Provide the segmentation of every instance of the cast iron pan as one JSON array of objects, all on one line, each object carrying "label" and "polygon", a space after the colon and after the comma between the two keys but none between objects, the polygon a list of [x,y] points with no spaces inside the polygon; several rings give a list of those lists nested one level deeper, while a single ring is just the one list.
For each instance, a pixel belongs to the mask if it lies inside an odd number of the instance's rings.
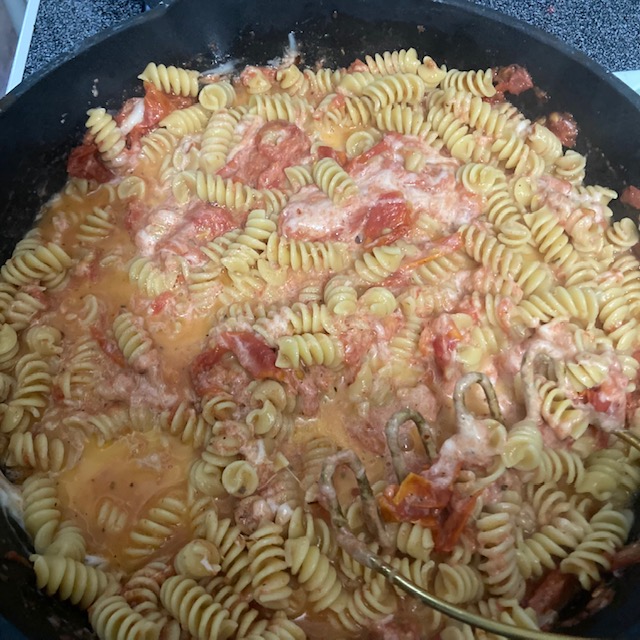
[{"label": "cast iron pan", "polygon": [[[65,182],[65,159],[71,147],[81,141],[86,109],[97,106],[117,108],[125,98],[142,94],[136,77],[150,59],[164,64],[193,65],[204,69],[231,58],[243,64],[263,64],[282,53],[289,31],[294,31],[307,64],[323,58],[330,65],[344,65],[366,53],[412,47],[453,68],[478,68],[515,63],[527,66],[537,85],[551,97],[545,105],[529,97],[519,105],[531,116],[554,110],[572,111],[581,129],[578,150],[588,154],[589,170],[586,182],[604,184],[621,191],[628,184],[640,185],[640,98],[586,57],[547,34],[489,10],[457,0],[312,0],[177,0],[93,40],[73,56],[20,85],[0,103],[0,259],[5,261],[16,241],[28,230],[40,205]],[[88,631],[86,615],[37,592],[31,569],[16,560],[15,553],[29,555],[29,543],[2,513],[0,517],[0,612],[32,639],[95,637]],[[617,596],[612,605],[577,629],[580,634],[634,640],[640,637],[640,610],[634,598],[640,591],[640,570],[631,570],[616,584]],[[620,206],[615,215],[634,215]]]}]

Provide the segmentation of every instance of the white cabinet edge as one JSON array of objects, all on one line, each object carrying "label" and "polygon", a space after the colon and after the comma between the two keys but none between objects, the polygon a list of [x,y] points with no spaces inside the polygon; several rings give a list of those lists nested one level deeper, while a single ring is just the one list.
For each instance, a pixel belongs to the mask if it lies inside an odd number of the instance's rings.
[{"label": "white cabinet edge", "polygon": [[618,78],[624,82],[636,92],[640,93],[640,70],[635,70],[633,71],[628,71],[616,72],[615,74]]},{"label": "white cabinet edge", "polygon": [[6,89],[7,93],[22,81],[25,67],[38,11],[40,0],[28,0],[22,26],[20,32],[16,49]]}]

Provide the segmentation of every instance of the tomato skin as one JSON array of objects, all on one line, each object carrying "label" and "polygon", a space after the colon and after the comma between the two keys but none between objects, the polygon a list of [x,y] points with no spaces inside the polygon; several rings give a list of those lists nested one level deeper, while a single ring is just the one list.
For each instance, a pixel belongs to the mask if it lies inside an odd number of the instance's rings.
[{"label": "tomato skin", "polygon": [[146,82],[144,84],[145,93],[144,100],[144,116],[142,122],[133,127],[127,136],[128,147],[132,147],[139,139],[157,127],[158,123],[169,114],[178,109],[182,109],[193,105],[195,101],[190,97],[185,97],[171,94],[167,94],[157,88],[152,83]]},{"label": "tomato skin", "polygon": [[242,367],[256,379],[264,379],[269,378],[282,381],[286,379],[287,375],[284,370],[275,367],[276,353],[266,343],[250,332],[225,332],[220,335],[216,346],[201,353],[193,360],[189,368],[192,383],[196,392],[202,395],[209,389],[208,373],[221,359],[225,354],[231,352],[235,356]]},{"label": "tomato skin", "polygon": [[517,95],[534,87],[533,82],[527,69],[519,65],[513,64],[497,70],[495,80],[497,81],[495,86],[497,93],[509,93],[513,95]]},{"label": "tomato skin", "polygon": [[155,298],[152,302],[150,306],[151,312],[152,315],[156,315],[162,312],[166,307],[168,303],[171,299],[173,295],[171,291],[166,291]]},{"label": "tomato skin", "polygon": [[287,167],[298,164],[308,155],[310,147],[310,141],[306,133],[294,124],[278,120],[267,123],[260,128],[251,144],[240,151],[223,167],[217,173],[224,179],[232,178],[255,188],[281,188],[285,185],[287,180],[283,170]]},{"label": "tomato skin", "polygon": [[580,591],[580,585],[577,577],[571,574],[561,573],[560,569],[554,569],[548,574],[536,588],[526,604],[526,606],[534,609],[539,616],[553,610],[559,611]]},{"label": "tomato skin", "polygon": [[392,243],[404,235],[411,221],[411,211],[399,192],[390,192],[382,195],[375,205],[368,209],[364,226],[364,243],[374,243],[378,245]]},{"label": "tomato skin", "polygon": [[284,379],[284,371],[275,366],[276,352],[254,334],[249,332],[227,332],[220,336],[219,345],[232,352],[243,367],[256,379],[272,378],[278,380]]},{"label": "tomato skin", "polygon": [[83,143],[72,150],[67,161],[67,173],[72,177],[91,180],[101,183],[107,182],[114,177],[112,172],[104,163],[101,158],[96,144],[85,137]]},{"label": "tomato skin", "polygon": [[113,340],[109,340],[103,331],[96,326],[92,326],[90,331],[92,336],[96,341],[104,353],[114,362],[123,368],[126,363],[124,357],[117,344]]},{"label": "tomato skin", "polygon": [[444,335],[440,334],[434,338],[432,343],[435,362],[440,374],[444,376],[447,370],[453,361],[453,355],[455,352],[457,343],[459,342],[460,336],[456,336],[450,333]]},{"label": "tomato skin", "polygon": [[326,158],[330,158],[334,160],[343,167],[347,161],[347,157],[345,152],[336,150],[331,147],[325,145],[318,147],[318,158],[321,159]]}]

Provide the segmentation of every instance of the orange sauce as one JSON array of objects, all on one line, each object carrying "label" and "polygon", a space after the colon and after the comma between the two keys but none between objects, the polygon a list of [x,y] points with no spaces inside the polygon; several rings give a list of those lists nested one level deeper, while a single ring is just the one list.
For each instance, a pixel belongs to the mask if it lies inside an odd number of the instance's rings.
[{"label": "orange sauce", "polygon": [[[85,534],[90,552],[103,556],[116,565],[128,570],[135,568],[136,562],[125,553],[132,527],[165,495],[176,492],[186,495],[187,479],[186,473],[190,463],[196,455],[191,447],[183,444],[171,435],[154,431],[144,433],[132,432],[101,446],[94,440],[88,443],[81,458],[76,466],[62,473],[59,479],[59,496],[65,517],[72,518]],[[126,524],[119,532],[108,531],[99,524],[98,517],[101,504],[107,497],[126,516]]]}]

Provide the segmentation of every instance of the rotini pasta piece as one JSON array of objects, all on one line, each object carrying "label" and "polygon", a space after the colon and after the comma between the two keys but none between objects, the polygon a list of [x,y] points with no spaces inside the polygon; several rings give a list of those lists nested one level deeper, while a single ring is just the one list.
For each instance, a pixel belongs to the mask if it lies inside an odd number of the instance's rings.
[{"label": "rotini pasta piece", "polygon": [[218,204],[234,210],[247,211],[259,198],[259,192],[241,183],[223,179],[219,176],[210,175],[200,171],[186,171],[178,174],[173,180],[172,189],[177,201],[181,203],[186,203],[191,195],[195,195],[201,200]]},{"label": "rotini pasta piece", "polygon": [[322,333],[306,333],[299,335],[281,337],[277,342],[278,350],[276,366],[280,368],[290,368],[299,369],[303,364],[307,366],[318,365],[323,365],[330,368],[338,367],[342,362],[342,347],[336,338]]},{"label": "rotini pasta piece", "polygon": [[33,554],[30,559],[34,566],[37,587],[46,591],[47,595],[57,595],[60,600],[68,600],[82,609],[86,609],[101,595],[109,590],[113,583],[109,575],[99,569],[87,566],[72,559],[63,557]]},{"label": "rotini pasta piece", "polygon": [[452,87],[443,92],[441,105],[446,109],[451,110],[467,124],[472,128],[485,135],[495,138],[514,132],[516,126],[526,121],[523,115],[514,106],[507,102],[498,105],[494,105],[484,101],[482,96],[472,94],[465,90],[459,92]]},{"label": "rotini pasta piece", "polygon": [[291,189],[295,192],[300,190],[303,187],[314,183],[312,172],[305,165],[294,165],[296,166],[285,167],[284,172]]},{"label": "rotini pasta piece", "polygon": [[418,104],[422,99],[425,93],[426,88],[423,80],[416,74],[411,73],[405,74],[396,74],[386,75],[379,79],[377,79],[365,86],[362,92],[363,96],[368,98],[373,102],[375,110],[382,109],[391,104],[399,103],[413,105]]},{"label": "rotini pasta piece", "polygon": [[90,134],[93,138],[103,160],[108,164],[115,164],[119,155],[126,149],[126,142],[125,137],[113,118],[104,108],[96,108],[87,110],[88,119],[86,122],[86,126]]},{"label": "rotini pasta piece", "polygon": [[195,539],[184,545],[176,555],[174,559],[174,565],[176,572],[180,575],[197,580],[214,575],[218,571],[220,559],[220,552],[214,544],[207,540]]},{"label": "rotini pasta piece", "polygon": [[98,598],[89,613],[90,622],[101,640],[158,640],[162,629],[160,625],[154,621],[145,618],[141,613],[134,610],[121,595],[108,595]]},{"label": "rotini pasta piece", "polygon": [[70,521],[64,521],[59,526],[53,538],[52,542],[47,549],[47,555],[59,556],[80,562],[84,561],[86,554],[86,542],[81,529]]},{"label": "rotini pasta piece", "polygon": [[369,283],[377,283],[383,281],[393,273],[399,269],[403,258],[403,253],[401,247],[392,245],[388,246],[375,247],[371,252],[364,253],[355,263],[355,270],[358,276],[363,280]]},{"label": "rotini pasta piece", "polygon": [[221,497],[225,495],[225,490],[222,484],[221,476],[222,472],[220,467],[208,463],[201,459],[198,459],[193,462],[189,470],[189,487],[195,489],[206,496],[215,497]]},{"label": "rotini pasta piece", "polygon": [[313,175],[314,181],[319,188],[338,206],[358,193],[358,188],[353,180],[336,161],[331,158],[323,158],[313,166]]},{"label": "rotini pasta piece", "polygon": [[220,81],[205,86],[201,89],[198,95],[198,102],[204,108],[209,111],[217,111],[226,107],[232,106],[236,97],[235,90],[232,84],[226,81]]},{"label": "rotini pasta piece", "polygon": [[303,123],[308,114],[308,103],[303,99],[296,97],[293,98],[286,94],[277,94],[275,95],[252,95],[249,101],[249,113],[258,115],[267,121],[282,120],[294,123]]},{"label": "rotini pasta piece", "polygon": [[527,227],[523,223],[515,221],[509,221],[500,228],[497,235],[498,240],[506,246],[513,248],[519,247],[525,249],[531,238],[531,233]]},{"label": "rotini pasta piece", "polygon": [[27,466],[42,471],[48,471],[57,472],[64,468],[66,461],[67,455],[63,441],[57,438],[49,438],[44,432],[34,436],[31,432],[26,433],[13,433],[10,440],[8,449],[7,466]]},{"label": "rotini pasta piece", "polygon": [[511,196],[508,190],[498,184],[491,193],[489,193],[485,202],[484,211],[489,221],[493,224],[496,229],[501,229],[510,222],[518,222],[522,219],[519,208],[515,200]]},{"label": "rotini pasta piece", "polygon": [[415,360],[415,356],[422,327],[422,322],[420,318],[414,315],[405,316],[405,324],[391,339],[389,343],[390,357],[389,368],[394,385],[398,388],[414,386],[422,375],[422,369]]},{"label": "rotini pasta piece", "polygon": [[452,565],[442,561],[438,566],[434,584],[434,593],[439,597],[450,603],[455,604],[474,602],[480,599],[484,592],[484,586],[482,578],[477,569],[467,565]]},{"label": "rotini pasta piece", "polygon": [[507,468],[514,468],[524,471],[531,471],[539,467],[543,448],[543,440],[539,429],[535,421],[525,419],[513,425],[508,434],[507,440],[501,455],[503,462]]},{"label": "rotini pasta piece", "polygon": [[151,351],[153,344],[151,339],[146,330],[141,326],[141,319],[136,317],[130,312],[125,311],[120,313],[113,321],[113,328],[114,336],[119,348],[128,364],[137,371],[142,372],[146,371],[147,361],[145,357]]},{"label": "rotini pasta piece", "polygon": [[330,243],[292,240],[286,239],[274,232],[269,237],[266,244],[265,256],[268,261],[283,267],[289,268],[294,271],[322,271],[326,270],[339,271],[346,265],[347,261],[346,253],[340,243]]},{"label": "rotini pasta piece", "polygon": [[198,78],[199,74],[197,71],[178,68],[174,66],[167,66],[150,62],[138,78],[146,82],[149,82],[162,91],[166,93],[170,93],[187,97],[197,97],[199,89]]},{"label": "rotini pasta piece", "polygon": [[255,402],[265,403],[270,402],[278,412],[283,412],[288,413],[292,412],[295,407],[295,398],[287,392],[284,386],[280,383],[274,380],[257,381],[251,389],[251,400]]},{"label": "rotini pasta piece", "polygon": [[417,71],[418,75],[422,78],[428,90],[434,89],[439,86],[446,74],[447,70],[445,65],[438,66],[434,60],[429,56],[425,56]]},{"label": "rotini pasta piece", "polygon": [[541,403],[541,414],[543,418],[554,430],[560,439],[570,437],[575,441],[583,435],[589,425],[589,419],[585,411],[576,406],[563,392],[555,382],[538,378],[536,384]]},{"label": "rotini pasta piece", "polygon": [[367,54],[364,61],[371,74],[384,75],[400,73],[417,73],[421,63],[418,59],[416,50],[413,48],[406,50],[386,51],[381,54],[376,52],[373,56]]},{"label": "rotini pasta piece", "polygon": [[424,116],[421,110],[408,105],[396,104],[389,104],[377,112],[375,116],[376,127],[384,131],[395,132],[407,135],[414,135],[420,137],[425,137],[429,132],[430,128],[425,122]]},{"label": "rotini pasta piece", "polygon": [[348,137],[345,143],[345,150],[348,158],[353,158],[371,149],[381,138],[380,132],[376,129],[368,129],[355,132]]},{"label": "rotini pasta piece", "polygon": [[177,493],[167,495],[159,500],[157,504],[151,507],[143,518],[136,523],[129,534],[129,541],[125,550],[125,555],[132,560],[141,561],[162,547],[175,528],[181,524],[186,513],[186,503],[183,496]]},{"label": "rotini pasta piece", "polygon": [[372,314],[382,317],[387,316],[394,312],[397,307],[397,302],[393,293],[388,289],[384,287],[371,287],[364,292],[358,301],[365,306]]},{"label": "rotini pasta piece", "polygon": [[361,96],[364,88],[376,79],[375,75],[369,71],[364,72],[354,72],[348,73],[342,76],[336,88],[336,92],[348,96]]},{"label": "rotini pasta piece", "polygon": [[[428,112],[428,121],[431,130],[435,132],[442,141],[453,157],[462,162],[468,162],[472,157],[476,144],[466,125],[451,113],[442,108],[435,108]],[[482,158],[474,158],[479,162]]]},{"label": "rotini pasta piece", "polygon": [[482,513],[476,522],[479,552],[483,559],[478,568],[483,575],[483,580],[488,592],[492,595],[500,597],[511,597],[519,599],[524,595],[525,584],[517,565],[517,556],[515,546],[515,527],[512,519],[508,513],[502,512],[493,513],[491,509]]},{"label": "rotini pasta piece", "polygon": [[134,198],[143,199],[146,193],[146,184],[144,180],[137,176],[126,176],[118,185],[116,191],[118,197],[122,200],[129,200]]},{"label": "rotini pasta piece", "polygon": [[34,546],[37,553],[45,553],[52,542],[61,522],[62,516],[58,507],[57,484],[53,479],[44,473],[35,473],[27,478],[22,486],[23,509],[23,516],[25,528],[33,540]]},{"label": "rotini pasta piece", "polygon": [[205,396],[202,400],[202,416],[208,424],[213,425],[219,420],[230,418],[238,405],[230,394],[222,391]]},{"label": "rotini pasta piece", "polygon": [[209,117],[209,112],[200,105],[194,105],[183,109],[178,109],[173,111],[159,122],[159,126],[168,130],[171,134],[177,138],[181,138],[187,135],[198,133],[204,129]]},{"label": "rotini pasta piece", "polygon": [[470,607],[470,609],[475,610],[481,615],[485,617],[518,627],[527,629],[538,630],[539,626],[536,613],[533,609],[529,608],[526,609],[521,606],[516,599],[508,598],[491,598],[485,601],[481,601]]},{"label": "rotini pasta piece", "polygon": [[632,520],[632,513],[628,510],[619,511],[607,504],[600,509],[590,520],[590,530],[580,544],[560,563],[561,572],[576,575],[582,587],[586,590],[590,590],[596,582],[601,579],[601,571],[608,571],[610,567],[610,555],[618,548],[624,544],[628,535]]},{"label": "rotini pasta piece", "polygon": [[556,160],[553,169],[556,176],[561,179],[565,180],[575,186],[580,186],[584,180],[586,160],[584,156],[572,150],[567,150],[564,155]]},{"label": "rotini pasta piece", "polygon": [[[626,453],[616,448],[598,450],[592,453],[585,459],[585,473],[576,484],[576,490],[582,493],[588,493],[601,501],[608,500],[618,506],[618,502],[623,504],[628,501],[628,497],[634,493],[640,485],[640,472],[634,464],[630,462]],[[616,499],[619,493],[621,500]]]},{"label": "rotini pasta piece", "polygon": [[341,600],[343,588],[336,571],[327,556],[322,553],[318,547],[313,546],[309,538],[305,536],[287,540],[285,544],[285,559],[293,574],[308,593],[308,600],[311,605],[311,611],[318,612],[328,609],[342,608],[343,604]]},{"label": "rotini pasta piece", "polygon": [[446,90],[451,87],[459,91],[465,91],[477,96],[488,97],[495,96],[496,90],[493,84],[493,70],[491,68],[484,70],[460,71],[456,69],[449,69],[441,82],[442,88]]},{"label": "rotini pasta piece", "polygon": [[231,495],[237,497],[243,497],[251,495],[255,493],[258,487],[259,482],[257,473],[254,467],[248,462],[244,460],[237,460],[226,466],[222,474],[222,484],[226,492]]},{"label": "rotini pasta piece", "polygon": [[503,165],[505,169],[514,171],[514,175],[529,175],[535,177],[541,176],[545,169],[545,162],[543,158],[536,153],[516,134],[512,134],[505,137],[500,137],[495,140],[491,146],[491,153],[495,158],[499,164]]},{"label": "rotini pasta piece", "polygon": [[239,527],[234,525],[231,520],[227,518],[220,520],[214,510],[207,512],[205,523],[205,539],[215,544],[219,551],[222,559],[221,566],[227,580],[234,585],[235,592],[239,593],[251,584],[253,577],[248,568],[251,562],[246,547],[245,539],[241,535]]},{"label": "rotini pasta piece", "polygon": [[393,531],[393,536],[397,550],[406,555],[423,562],[429,562],[434,545],[433,535],[430,529],[419,524],[414,524],[406,522],[398,525],[396,530]]},{"label": "rotini pasta piece", "polygon": [[109,534],[114,533],[119,533],[123,531],[128,522],[128,515],[126,511],[116,504],[109,496],[101,499],[98,505],[97,515],[96,520],[101,529]]},{"label": "rotini pasta piece", "polygon": [[598,299],[595,289],[573,286],[569,287],[557,287],[549,291],[537,293],[522,301],[516,310],[516,317],[528,327],[534,327],[542,323],[547,323],[553,318],[564,317],[586,328],[593,327],[600,311]]},{"label": "rotini pasta piece", "polygon": [[163,270],[146,257],[135,258],[128,266],[129,272],[129,280],[136,285],[143,294],[149,297],[156,297],[161,294],[170,290],[174,287],[178,276],[177,270],[171,269]]},{"label": "rotini pasta piece", "polygon": [[172,410],[164,414],[161,419],[161,427],[173,435],[177,437],[186,444],[190,444],[195,448],[200,448],[204,446],[209,439],[211,432],[211,426],[204,419],[202,415],[197,413],[194,407],[190,406],[188,402],[181,402]]},{"label": "rotini pasta piece", "polygon": [[0,431],[5,433],[24,432],[32,422],[41,416],[47,404],[52,385],[49,363],[39,353],[27,353],[16,362],[14,373],[16,382],[13,394],[6,407],[0,426]]},{"label": "rotini pasta piece", "polygon": [[303,472],[301,480],[301,485],[304,492],[305,490],[305,501],[310,502],[317,500],[318,490],[318,483],[325,459],[336,452],[336,446],[329,437],[319,436],[310,440],[305,444],[303,462]]},{"label": "rotini pasta piece", "polygon": [[102,240],[110,235],[114,228],[111,214],[107,211],[98,207],[94,207],[92,212],[87,215],[83,223],[79,225],[77,238],[80,242],[89,243],[93,243]]},{"label": "rotini pasta piece", "polygon": [[556,135],[546,127],[538,123],[535,123],[530,134],[528,135],[527,140],[533,151],[542,157],[547,167],[553,165],[562,155],[562,143]]},{"label": "rotini pasta piece", "polygon": [[161,158],[166,157],[175,149],[177,142],[177,138],[166,129],[159,128],[149,133],[141,138],[141,154],[143,158],[149,161],[156,162]]},{"label": "rotini pasta piece", "polygon": [[265,211],[261,209],[257,209],[250,212],[243,230],[225,252],[220,262],[230,271],[237,273],[247,273],[267,248],[267,242],[276,230],[276,225],[273,221],[269,220]]},{"label": "rotini pasta piece", "polygon": [[5,371],[13,369],[19,349],[18,335],[13,326],[9,324],[2,324],[0,327],[0,371]]},{"label": "rotini pasta piece", "polygon": [[233,145],[235,129],[238,123],[239,114],[236,110],[228,109],[221,109],[213,114],[209,120],[203,133],[200,150],[200,157],[201,169],[207,173],[212,174],[225,164],[228,155]]},{"label": "rotini pasta piece", "polygon": [[577,362],[558,362],[556,369],[556,374],[559,381],[565,380],[575,392],[579,392],[596,387],[604,381],[608,374],[609,366],[605,357],[594,354],[582,354],[575,357]]},{"label": "rotini pasta piece", "polygon": [[418,285],[436,285],[448,279],[456,272],[471,269],[476,263],[462,252],[456,251],[456,252],[440,255],[418,266],[416,270],[412,273],[412,281]]},{"label": "rotini pasta piece", "polygon": [[340,627],[354,633],[371,626],[382,619],[394,613],[397,606],[396,596],[391,589],[379,581],[373,581],[372,583],[362,585],[346,595],[344,609],[336,613],[335,620]]},{"label": "rotini pasta piece", "polygon": [[577,485],[581,483],[585,472],[584,463],[580,456],[571,451],[559,449],[544,448],[540,457],[540,465],[534,470],[532,481],[538,484],[546,482],[559,482],[562,478],[568,483]]},{"label": "rotini pasta piece", "polygon": [[290,577],[283,547],[282,527],[272,523],[266,523],[259,527],[249,538],[249,548],[248,552],[250,563],[248,570],[252,577],[251,584],[256,601],[268,608],[281,608],[282,603],[291,595],[292,590],[289,585]]},{"label": "rotini pasta piece", "polygon": [[365,126],[369,125],[375,121],[376,111],[372,100],[366,97],[345,97],[339,101],[333,101],[330,104],[326,113],[326,118],[331,122],[356,126]]},{"label": "rotini pasta piece", "polygon": [[341,275],[336,275],[328,281],[324,288],[323,295],[324,302],[331,313],[341,316],[349,315],[355,311],[357,306],[357,293],[352,282],[347,276]]},{"label": "rotini pasta piece", "polygon": [[198,640],[225,640],[233,635],[237,629],[238,624],[230,619],[230,613],[214,600],[203,587],[198,585],[194,580],[180,576],[174,576],[167,579],[162,585],[160,595],[162,604],[172,615],[178,619],[182,628]]},{"label": "rotini pasta piece", "polygon": [[265,631],[269,623],[267,619],[263,618],[258,610],[250,606],[243,594],[239,594],[235,593],[230,585],[226,584],[224,578],[220,576],[210,580],[204,585],[205,589],[212,597],[215,603],[220,604],[224,610],[228,611],[230,616],[230,620],[238,624],[237,630],[235,633],[235,638],[246,638],[252,635],[261,636]]},{"label": "rotini pasta piece", "polygon": [[506,177],[502,171],[492,166],[479,163],[470,163],[460,167],[456,174],[457,180],[469,191],[482,195],[487,195],[494,190],[495,187],[501,183],[506,183]]},{"label": "rotini pasta piece", "polygon": [[66,272],[72,264],[71,258],[59,245],[49,242],[34,249],[27,251],[9,259],[0,269],[0,276],[8,283],[17,286],[27,285],[41,280],[48,287],[52,287],[59,283]]},{"label": "rotini pasta piece", "polygon": [[510,277],[517,281],[523,270],[523,260],[521,255],[513,251],[498,241],[496,237],[490,235],[478,227],[471,225],[464,225],[460,229],[461,236],[464,243],[464,248],[468,255],[476,261],[482,264],[493,272],[505,278]]},{"label": "rotini pasta piece", "polygon": [[287,332],[291,334],[316,333],[326,332],[330,334],[333,328],[333,323],[327,306],[314,303],[307,305],[300,303],[294,303],[291,307],[287,307],[283,311],[288,323],[287,328]]}]

